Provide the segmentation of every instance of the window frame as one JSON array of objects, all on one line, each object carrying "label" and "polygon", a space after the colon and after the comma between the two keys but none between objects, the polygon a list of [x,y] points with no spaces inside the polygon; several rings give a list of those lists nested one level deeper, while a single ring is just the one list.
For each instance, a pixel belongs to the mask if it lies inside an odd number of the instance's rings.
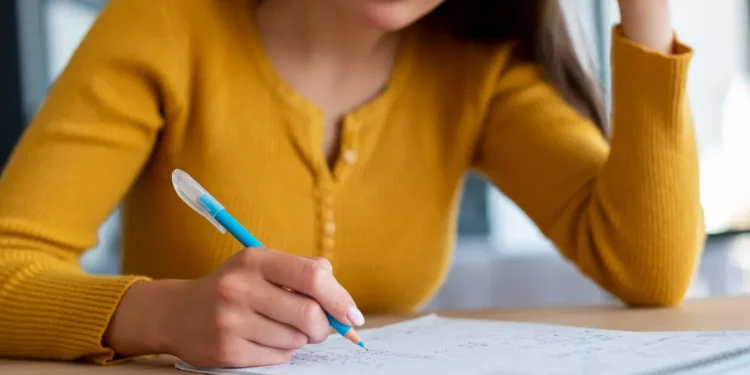
[{"label": "window frame", "polygon": [[21,99],[22,83],[20,75],[21,65],[21,58],[19,54],[20,46],[20,39],[17,16],[17,3],[13,1],[0,2],[0,50],[5,58],[0,59],[0,94],[0,143],[0,171],[2,170],[22,131],[25,122]]}]

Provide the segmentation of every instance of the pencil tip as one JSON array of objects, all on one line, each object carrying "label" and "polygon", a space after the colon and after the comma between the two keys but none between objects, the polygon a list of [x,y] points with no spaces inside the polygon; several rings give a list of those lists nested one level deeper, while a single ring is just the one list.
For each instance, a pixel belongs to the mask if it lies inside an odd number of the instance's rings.
[{"label": "pencil tip", "polygon": [[365,346],[364,342],[360,341],[357,344],[361,347],[368,351],[370,350]]}]

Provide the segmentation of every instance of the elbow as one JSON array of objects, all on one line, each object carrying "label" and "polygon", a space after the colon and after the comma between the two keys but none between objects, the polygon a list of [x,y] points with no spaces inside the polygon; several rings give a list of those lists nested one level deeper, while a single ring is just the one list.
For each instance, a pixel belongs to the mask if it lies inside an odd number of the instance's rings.
[{"label": "elbow", "polygon": [[675,226],[677,230],[664,230],[648,235],[646,230],[639,237],[642,241],[631,242],[629,247],[620,245],[620,249],[628,247],[630,251],[621,252],[607,259],[608,279],[613,287],[609,290],[628,307],[657,308],[667,308],[678,307],[687,299],[696,278],[706,239],[706,235],[702,220],[686,220],[687,225]]},{"label": "elbow", "polygon": [[635,308],[670,308],[680,306],[688,296],[693,283],[697,268],[697,262],[686,260],[678,264],[665,264],[648,272],[632,272],[629,281],[620,281],[612,291],[625,305]]},{"label": "elbow", "polygon": [[656,292],[648,289],[640,290],[633,290],[620,294],[619,298],[627,307],[634,308],[671,308],[680,306],[686,299],[690,285],[685,286],[681,284],[672,286],[669,290]]},{"label": "elbow", "polygon": [[[652,246],[638,246],[634,251],[628,252],[629,256],[612,257],[606,264],[602,275],[605,281],[603,286],[618,299],[629,307],[656,308],[667,308],[676,307],[682,304],[688,296],[697,274],[703,248],[697,242],[687,243],[687,241],[676,242],[671,246],[663,246],[656,248]],[[643,256],[647,254],[652,256]]]},{"label": "elbow", "polygon": [[[604,212],[589,209],[588,224],[579,226],[577,239],[584,239],[574,243],[567,250],[570,258],[601,287],[628,307],[665,308],[677,307],[682,304],[688,296],[698,269],[706,238],[702,217],[695,215],[698,211],[687,210],[679,219],[617,220]],[[601,223],[620,222],[614,227]],[[654,223],[667,223],[662,225],[654,225]]]},{"label": "elbow", "polygon": [[[630,272],[624,273],[630,276],[621,280],[618,296],[627,306],[634,307],[667,308],[680,306],[688,296],[697,275],[701,257],[705,243],[705,231],[698,231],[695,239],[685,241],[671,240],[672,246],[664,247],[662,251],[652,252],[660,255],[645,263],[642,259],[635,260],[630,266]],[[648,247],[644,246],[639,253],[644,254],[648,252]]]}]

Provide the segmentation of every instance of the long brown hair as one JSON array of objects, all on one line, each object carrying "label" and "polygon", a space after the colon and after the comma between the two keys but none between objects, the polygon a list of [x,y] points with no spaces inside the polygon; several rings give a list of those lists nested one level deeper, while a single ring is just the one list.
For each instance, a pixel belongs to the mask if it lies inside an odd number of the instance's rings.
[{"label": "long brown hair", "polygon": [[607,133],[607,119],[601,95],[595,83],[587,73],[579,61],[558,0],[447,0],[431,14],[432,21],[443,27],[447,27],[451,33],[458,37],[482,42],[495,43],[509,41],[518,42],[514,57],[519,61],[536,63],[542,68],[546,80],[559,91],[565,100],[581,114],[596,124],[603,134]]}]

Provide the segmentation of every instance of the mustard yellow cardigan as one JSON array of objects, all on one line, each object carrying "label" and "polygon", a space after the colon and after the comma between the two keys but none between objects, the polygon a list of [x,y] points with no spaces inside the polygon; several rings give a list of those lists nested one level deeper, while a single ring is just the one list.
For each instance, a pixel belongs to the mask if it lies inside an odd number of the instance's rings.
[{"label": "mustard yellow cardigan", "polygon": [[[626,303],[637,305],[674,305],[684,298],[704,243],[696,145],[685,89],[691,50],[677,41],[673,55],[657,53],[626,39],[617,27],[613,29],[613,134],[609,143],[545,81],[536,65],[509,65],[510,46],[486,47],[409,30],[385,92],[343,118],[342,152],[333,169],[328,167],[322,148],[321,110],[283,83],[264,53],[246,0],[112,0],[97,20],[24,135],[0,180],[0,355],[65,359],[84,358],[103,364],[115,354],[102,345],[102,335],[125,290],[135,279],[198,278],[210,272],[241,246],[188,208],[174,192],[169,176],[174,168],[184,169],[204,185],[267,246],[299,255],[327,257],[334,264],[335,274],[365,312],[389,312],[416,309],[430,299],[446,275],[451,258],[460,185],[467,170],[478,170],[518,204],[579,271]],[[78,266],[79,254],[96,244],[98,227],[120,202],[123,208],[123,277],[86,275]]]}]

